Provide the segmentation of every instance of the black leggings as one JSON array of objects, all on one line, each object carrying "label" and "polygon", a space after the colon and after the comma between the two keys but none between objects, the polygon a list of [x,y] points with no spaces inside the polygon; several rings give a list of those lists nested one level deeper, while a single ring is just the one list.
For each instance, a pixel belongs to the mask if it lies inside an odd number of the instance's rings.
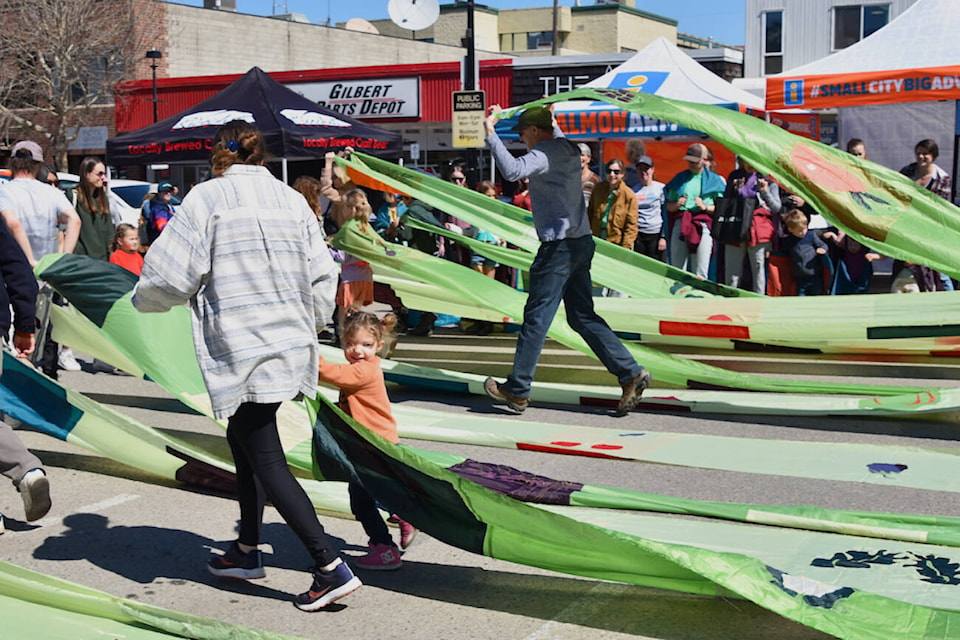
[{"label": "black leggings", "polygon": [[237,482],[237,491],[240,508],[240,528],[238,542],[255,547],[260,541],[260,530],[265,499],[270,501],[306,547],[318,568],[325,566],[336,559],[338,555],[331,545],[308,497],[287,466],[277,429],[276,418],[279,403],[266,404],[244,403],[228,421],[227,438],[235,461]]}]

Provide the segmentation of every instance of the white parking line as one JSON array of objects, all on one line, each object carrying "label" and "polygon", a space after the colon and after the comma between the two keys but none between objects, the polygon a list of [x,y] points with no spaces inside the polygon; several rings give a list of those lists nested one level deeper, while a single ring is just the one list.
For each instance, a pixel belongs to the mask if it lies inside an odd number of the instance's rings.
[{"label": "white parking line", "polygon": [[[77,508],[71,513],[96,513],[124,503],[139,499],[140,495],[130,494],[121,494],[112,498],[93,504]],[[38,520],[31,524],[41,527],[60,523],[65,516],[64,514],[59,516],[51,516]],[[54,508],[57,508],[55,503]]]}]

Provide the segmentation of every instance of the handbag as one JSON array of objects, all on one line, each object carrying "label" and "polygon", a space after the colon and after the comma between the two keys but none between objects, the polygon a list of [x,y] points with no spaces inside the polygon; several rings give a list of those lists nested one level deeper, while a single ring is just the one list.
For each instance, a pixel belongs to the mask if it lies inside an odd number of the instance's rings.
[{"label": "handbag", "polygon": [[[755,199],[751,198],[747,199],[733,195],[726,195],[716,203],[712,228],[712,235],[716,241],[727,244],[739,244],[750,240],[750,232],[753,219],[753,213],[756,206]],[[747,200],[755,200],[752,204]]]}]

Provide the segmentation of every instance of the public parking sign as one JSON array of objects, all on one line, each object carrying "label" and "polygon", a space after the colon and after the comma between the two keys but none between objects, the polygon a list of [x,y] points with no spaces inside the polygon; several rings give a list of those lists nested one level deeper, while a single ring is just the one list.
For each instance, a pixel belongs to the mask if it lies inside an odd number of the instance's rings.
[{"label": "public parking sign", "polygon": [[485,146],[485,127],[484,123],[486,112],[485,91],[459,91],[453,93],[452,147],[457,148],[481,148]]}]

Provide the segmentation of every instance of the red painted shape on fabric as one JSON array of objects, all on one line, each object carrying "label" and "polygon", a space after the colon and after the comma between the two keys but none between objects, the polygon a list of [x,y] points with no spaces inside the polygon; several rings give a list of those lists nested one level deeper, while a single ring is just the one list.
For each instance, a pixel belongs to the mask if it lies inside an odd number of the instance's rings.
[{"label": "red painted shape on fabric", "polygon": [[552,453],[556,453],[568,455],[577,455],[585,457],[624,460],[629,459],[617,456],[591,451],[576,450],[549,446],[545,445],[538,445],[522,443],[517,443],[518,450]]},{"label": "red painted shape on fabric", "polygon": [[739,339],[750,340],[750,332],[749,327],[736,325],[720,325],[692,322],[660,321],[659,326],[660,335],[686,336],[714,338]]},{"label": "red painted shape on fabric", "polygon": [[599,444],[591,445],[591,449],[617,450],[623,449],[623,446],[617,445]]},{"label": "red painted shape on fabric", "polygon": [[554,441],[549,444],[557,446],[571,447],[580,446],[581,443],[577,442]]}]

